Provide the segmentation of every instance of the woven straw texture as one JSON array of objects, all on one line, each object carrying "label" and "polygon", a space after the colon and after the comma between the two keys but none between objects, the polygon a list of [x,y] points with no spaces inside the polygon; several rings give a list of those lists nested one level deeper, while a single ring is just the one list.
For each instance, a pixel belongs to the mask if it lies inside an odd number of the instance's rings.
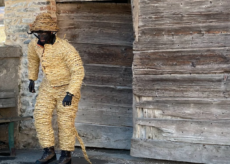
[{"label": "woven straw texture", "polygon": [[33,23],[33,24],[30,25],[30,30],[31,32],[42,31],[50,31],[57,32],[58,30],[57,21],[54,20],[49,13],[42,13],[38,15]]},{"label": "woven straw texture", "polygon": [[40,62],[44,74],[52,87],[60,86],[69,84],[65,92],[69,92],[75,95],[80,90],[83,78],[84,78],[84,69],[82,61],[80,56],[73,46],[68,43],[68,42],[57,37],[55,42],[53,45],[49,44],[45,44],[45,47],[43,48],[37,45],[37,39],[32,40],[29,45],[28,54],[28,65],[29,79],[36,81],[38,77],[39,64]]},{"label": "woven straw texture", "polygon": [[[59,131],[59,139],[61,151],[62,150],[74,151],[75,139],[76,136],[82,148],[83,153],[86,160],[91,163],[87,155],[84,144],[82,140],[79,136],[77,131],[74,125],[76,114],[78,108],[78,104],[80,97],[80,90],[84,76],[84,69],[81,58],[78,53],[73,46],[71,46],[68,42],[57,37],[55,42],[53,45],[45,44],[44,48],[37,45],[37,39],[32,40],[29,45],[28,54],[28,63],[29,79],[36,81],[38,77],[39,66],[41,62],[44,77],[41,85],[39,89],[39,94],[36,102],[34,114],[35,122],[36,129],[40,143],[43,148],[47,147],[54,146],[54,134],[51,122],[52,118],[52,113],[56,106],[57,108],[58,121]],[[71,106],[65,107],[61,104],[67,92],[74,94]]]}]

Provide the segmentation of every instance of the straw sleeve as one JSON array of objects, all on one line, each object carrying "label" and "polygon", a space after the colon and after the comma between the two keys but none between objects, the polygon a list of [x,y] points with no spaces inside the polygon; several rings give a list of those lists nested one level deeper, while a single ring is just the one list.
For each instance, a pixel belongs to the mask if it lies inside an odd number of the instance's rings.
[{"label": "straw sleeve", "polygon": [[67,88],[66,92],[68,92],[74,95],[75,95],[80,91],[82,83],[84,76],[84,69],[83,64],[81,58],[79,54],[72,45],[65,41],[64,45],[65,49],[65,53],[63,53],[63,57],[66,64],[69,69],[71,76],[71,77],[68,88]]},{"label": "straw sleeve", "polygon": [[38,79],[38,75],[39,69],[40,60],[34,48],[34,44],[33,46],[34,40],[30,42],[28,48],[28,78],[34,81],[36,81]]}]

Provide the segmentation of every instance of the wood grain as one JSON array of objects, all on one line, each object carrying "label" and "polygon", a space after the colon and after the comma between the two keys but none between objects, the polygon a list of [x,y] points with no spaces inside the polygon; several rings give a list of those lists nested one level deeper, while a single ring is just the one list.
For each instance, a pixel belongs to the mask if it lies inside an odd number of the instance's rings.
[{"label": "wood grain", "polygon": [[189,99],[185,98],[160,98],[156,99],[156,98],[151,101],[143,101],[136,103],[135,107],[138,110],[139,114],[136,118],[154,118],[175,119],[188,119],[209,120],[221,120],[230,119],[230,114],[229,109],[230,103],[230,99],[203,99],[193,98]]},{"label": "wood grain", "polygon": [[[137,119],[136,124],[139,125],[141,130],[144,135],[140,135],[139,139],[157,139],[159,140],[184,142],[193,143],[215,144],[224,145],[228,145],[229,143],[229,126],[230,120],[182,120],[156,119]],[[151,128],[149,127],[153,128],[153,129],[152,133],[150,130],[150,132],[152,136],[148,136],[149,132],[148,134],[147,128]]]},{"label": "wood grain", "polygon": [[171,51],[173,50],[151,51],[145,51],[135,52],[133,64],[133,70],[135,75],[145,75],[168,74],[205,74],[228,73],[230,70],[230,53],[229,48],[217,48],[215,49],[202,49],[186,50],[180,49],[182,50],[177,50]]},{"label": "wood grain", "polygon": [[83,86],[81,90],[81,102],[84,103],[95,103],[106,104],[124,106],[131,106],[132,104],[132,89],[130,88],[126,88],[120,87],[122,88],[117,87],[99,86],[95,86],[85,85],[87,86]]},{"label": "wood grain", "polygon": [[132,20],[130,7],[126,4],[118,5],[114,4],[92,3],[81,4],[80,2],[75,4],[62,4],[58,5],[58,18],[59,26],[62,27],[58,35],[63,36],[66,34],[66,38],[72,43],[96,44],[109,45],[132,46],[133,37],[132,26]]},{"label": "wood grain", "polygon": [[122,86],[127,86],[131,87],[132,85],[132,72],[131,68],[127,67],[118,66],[100,65],[85,65],[84,67],[85,71],[85,75],[84,82],[87,86],[87,84],[96,85],[103,85]]},{"label": "wood grain", "polygon": [[151,140],[146,140],[132,139],[131,155],[137,157],[160,159],[176,161],[184,161],[196,163],[221,164],[228,164],[228,163],[230,159],[229,153],[229,149],[230,149],[228,145],[224,146],[220,145],[196,144],[192,143],[176,142],[165,141]]},{"label": "wood grain", "polygon": [[0,108],[5,108],[16,107],[16,102],[15,98],[8,98],[6,99],[0,99]]},{"label": "wood grain", "polygon": [[126,46],[118,46],[106,45],[86,44],[77,44],[73,43],[74,46],[79,52],[84,64],[104,64],[113,66],[125,66],[130,67],[132,66],[133,58],[133,51],[132,47]]},{"label": "wood grain", "polygon": [[13,91],[0,91],[0,99],[9,98],[14,98],[15,96],[15,92]]},{"label": "wood grain", "polygon": [[132,141],[131,156],[168,160],[201,163],[225,164],[229,163],[229,152],[228,125],[230,120],[229,109],[229,85],[228,74],[230,69],[229,64],[229,40],[230,36],[229,25],[229,14],[230,5],[227,0],[221,1],[209,1],[201,0],[193,1],[165,0],[161,1],[155,0],[137,0],[133,2],[133,12],[135,32],[133,72],[133,86],[134,100],[133,104],[134,112],[134,132]]},{"label": "wood grain", "polygon": [[85,102],[87,103],[81,102],[79,104],[76,121],[79,123],[89,123],[99,125],[117,126],[121,126],[132,127],[133,125],[132,118],[132,107],[130,103],[130,106],[115,105],[107,104],[93,103]]},{"label": "wood grain", "polygon": [[166,97],[174,97],[207,98],[225,98],[229,97],[230,92],[229,91],[229,85],[228,74],[224,75],[218,74],[212,74],[208,75],[204,74],[194,74],[190,75],[151,75],[145,76],[147,75],[142,75],[134,76],[133,83],[133,91],[135,95],[143,96]]},{"label": "wood grain", "polygon": [[77,2],[73,3],[57,3],[57,18],[60,29],[57,36],[67,39],[79,52],[84,64],[85,72],[85,76],[84,83],[81,90],[81,99],[79,105],[79,109],[76,120],[76,125],[87,146],[104,148],[125,149],[130,149],[130,141],[132,134],[132,72],[131,68],[133,59],[133,54],[132,43],[134,39],[131,10],[130,4],[103,3],[95,2],[86,3]]},{"label": "wood grain", "polygon": [[196,1],[182,0],[184,1],[176,0],[172,1],[168,0],[159,1],[155,0],[141,0],[139,5],[140,11],[139,20],[139,26],[147,26],[151,27],[158,26],[179,26],[183,25],[204,24],[216,24],[225,23],[229,22],[229,12],[230,6],[228,1],[212,1],[200,0]]},{"label": "wood grain", "polygon": [[[117,149],[130,149],[131,140],[132,134],[132,128],[128,127],[112,126],[95,125],[87,124],[76,123],[75,125],[77,129],[85,144],[85,146],[90,147],[110,148]],[[77,146],[79,146],[78,140],[76,143]]]},{"label": "wood grain", "polygon": [[28,117],[18,117],[6,118],[2,118],[0,119],[0,123],[7,123],[11,122],[22,121],[30,120],[33,118],[30,116],[26,116]]}]

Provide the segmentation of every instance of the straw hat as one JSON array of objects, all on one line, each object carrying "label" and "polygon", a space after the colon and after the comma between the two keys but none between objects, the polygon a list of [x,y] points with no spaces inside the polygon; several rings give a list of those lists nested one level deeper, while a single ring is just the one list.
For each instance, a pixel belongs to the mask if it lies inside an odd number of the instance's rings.
[{"label": "straw hat", "polygon": [[33,24],[30,25],[30,30],[31,32],[40,31],[50,31],[57,32],[59,28],[57,26],[57,21],[54,20],[49,13],[42,13],[38,15],[33,23]]}]

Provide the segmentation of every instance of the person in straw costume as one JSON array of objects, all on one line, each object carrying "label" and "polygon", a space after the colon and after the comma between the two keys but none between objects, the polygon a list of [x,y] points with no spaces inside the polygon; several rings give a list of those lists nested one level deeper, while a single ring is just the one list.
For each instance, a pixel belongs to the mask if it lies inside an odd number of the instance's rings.
[{"label": "person in straw costume", "polygon": [[30,81],[29,88],[29,92],[35,93],[35,85],[34,81],[36,81],[38,77],[39,67],[40,63],[43,73],[43,79],[39,89],[39,93],[36,101],[34,113],[35,125],[40,145],[44,148],[44,152],[41,158],[34,163],[39,164],[46,164],[50,163],[56,159],[56,154],[54,149],[55,143],[54,133],[51,122],[53,110],[56,108],[58,117],[59,139],[59,143],[61,151],[61,155],[58,164],[71,164],[71,151],[74,151],[75,141],[75,136],[80,143],[85,159],[90,163],[91,163],[86,153],[83,141],[79,136],[74,124],[80,96],[80,91],[84,74],[84,67],[81,58],[75,48],[65,40],[59,38],[54,34],[58,31],[57,22],[47,13],[41,13],[36,18],[34,22],[30,26],[30,34],[34,34],[37,38],[33,39],[28,46],[28,77]]}]

